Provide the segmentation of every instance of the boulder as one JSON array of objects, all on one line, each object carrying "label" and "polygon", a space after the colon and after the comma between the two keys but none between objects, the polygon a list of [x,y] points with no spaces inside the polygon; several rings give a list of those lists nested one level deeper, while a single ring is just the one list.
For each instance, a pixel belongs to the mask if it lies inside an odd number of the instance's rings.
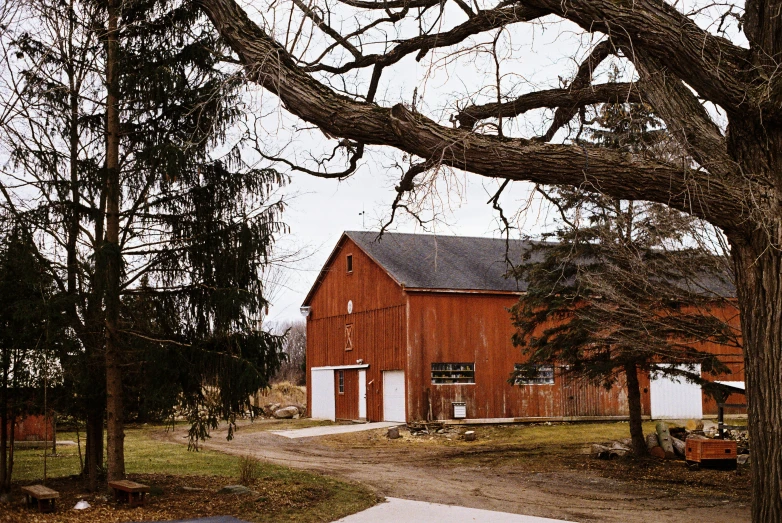
[{"label": "boulder", "polygon": [[387,437],[390,439],[396,439],[400,438],[400,434],[399,429],[398,427],[392,427],[388,429],[387,433]]},{"label": "boulder", "polygon": [[275,410],[273,416],[278,419],[291,419],[299,415],[298,408],[294,406],[290,406]]},{"label": "boulder", "polygon": [[278,403],[272,403],[264,405],[261,409],[261,410],[265,416],[270,417],[272,417],[275,411],[279,409],[282,406]]}]

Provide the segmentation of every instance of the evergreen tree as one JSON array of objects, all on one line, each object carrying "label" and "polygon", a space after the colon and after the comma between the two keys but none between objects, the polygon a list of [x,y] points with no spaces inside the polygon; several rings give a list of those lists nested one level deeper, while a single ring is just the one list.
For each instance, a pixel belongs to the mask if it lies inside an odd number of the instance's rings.
[{"label": "evergreen tree", "polygon": [[58,347],[67,344],[59,301],[51,279],[35,255],[32,239],[20,227],[14,227],[0,239],[0,294],[3,298],[3,305],[0,309],[0,493],[10,491],[14,460],[13,451],[14,435],[13,428],[17,419],[31,412],[32,402],[38,390],[43,386],[45,376],[50,383],[59,379],[55,355]]},{"label": "evergreen tree", "polygon": [[[245,109],[236,75],[217,64],[222,47],[213,30],[185,0],[126,0],[110,3],[72,0],[68,3],[43,1],[29,5],[33,15],[42,22],[37,32],[17,30],[14,41],[26,79],[21,117],[7,126],[8,144],[14,163],[13,176],[27,180],[27,192],[6,194],[5,206],[48,246],[38,252],[58,286],[71,298],[70,323],[80,342],[80,352],[63,355],[62,365],[84,405],[73,409],[88,419],[88,474],[94,480],[101,465],[103,410],[109,411],[109,477],[122,477],[123,389],[142,379],[133,361],[154,375],[157,361],[189,371],[160,391],[162,400],[180,399],[191,417],[194,437],[203,437],[219,418],[231,420],[280,363],[281,338],[254,331],[255,320],[266,305],[260,279],[281,223],[282,202],[272,200],[272,192],[287,180],[275,171],[248,166],[241,159],[243,135],[215,160],[214,151],[226,148],[227,134],[241,119]],[[201,417],[205,386],[217,391],[219,400]],[[165,320],[144,316],[151,311],[171,313]]]},{"label": "evergreen tree", "polygon": [[[628,397],[631,435],[635,454],[647,453],[642,427],[639,373],[650,372],[702,383],[700,375],[693,372],[696,364],[706,373],[718,374],[729,372],[716,355],[697,348],[701,342],[737,344],[736,332],[717,313],[733,290],[726,260],[697,245],[693,235],[699,225],[693,219],[660,204],[618,200],[598,193],[558,187],[548,198],[561,213],[562,226],[544,237],[547,241],[536,243],[524,256],[528,259],[513,270],[514,276],[530,283],[527,292],[511,310],[515,328],[514,342],[529,356],[528,365],[510,378],[534,372],[537,364],[555,364],[565,371],[608,387],[624,382]],[[606,106],[600,115],[603,128],[592,133],[597,144],[638,154],[658,154],[665,149],[658,139],[656,119],[640,104]]]}]

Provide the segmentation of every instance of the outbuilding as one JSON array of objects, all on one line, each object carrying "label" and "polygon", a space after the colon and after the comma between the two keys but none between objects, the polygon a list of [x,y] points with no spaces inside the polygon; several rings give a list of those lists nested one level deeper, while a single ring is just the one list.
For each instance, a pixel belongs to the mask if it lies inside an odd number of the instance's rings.
[{"label": "outbuilding", "polygon": [[[405,422],[424,420],[511,421],[626,419],[628,415],[627,397],[622,386],[607,390],[548,366],[539,366],[536,375],[511,385],[508,380],[515,367],[524,363],[521,350],[510,342],[513,331],[508,310],[525,291],[525,283],[507,277],[506,254],[517,261],[528,244],[523,241],[485,238],[385,233],[378,242],[378,232],[344,232],[301,307],[307,318],[307,388],[309,413],[313,418]],[[696,418],[716,414],[717,406],[694,385],[641,376],[643,415],[656,418]],[[743,359],[738,349],[716,345],[708,349],[717,352],[733,372],[727,380],[743,381]]]}]

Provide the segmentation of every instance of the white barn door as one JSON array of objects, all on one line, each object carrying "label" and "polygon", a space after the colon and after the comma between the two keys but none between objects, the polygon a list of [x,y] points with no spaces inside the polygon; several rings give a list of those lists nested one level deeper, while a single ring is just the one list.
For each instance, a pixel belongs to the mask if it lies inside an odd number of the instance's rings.
[{"label": "white barn door", "polygon": [[405,376],[404,371],[383,371],[383,421],[406,422],[406,411],[405,406],[406,402],[405,391]]},{"label": "white barn door", "polygon": [[[702,390],[700,385],[691,383],[680,377],[667,377],[651,374],[650,380],[651,419],[702,419],[703,415],[702,406]],[[700,375],[700,365],[695,365],[690,372]],[[681,368],[686,371],[686,366]],[[671,365],[659,365],[662,367]]]},{"label": "white barn door", "polygon": [[334,421],[336,418],[334,369],[318,369],[312,368],[311,372],[309,385],[311,389],[312,404],[311,409],[311,417],[314,419],[326,419]]}]

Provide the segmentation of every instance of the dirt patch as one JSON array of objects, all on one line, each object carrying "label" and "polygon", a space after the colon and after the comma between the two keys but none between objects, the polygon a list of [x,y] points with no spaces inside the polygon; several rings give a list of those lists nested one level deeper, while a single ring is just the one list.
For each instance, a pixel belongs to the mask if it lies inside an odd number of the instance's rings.
[{"label": "dirt patch", "polygon": [[[370,431],[299,440],[289,440],[264,432],[239,430],[234,440],[228,443],[219,432],[207,443],[209,448],[240,455],[248,454],[277,463],[314,470],[367,483],[383,495],[575,521],[616,522],[680,522],[684,520],[706,520],[717,523],[735,523],[750,520],[748,470],[742,466],[736,471],[688,470],[683,463],[646,460],[595,460],[588,455],[589,443],[626,437],[628,425],[620,423],[567,425],[459,427],[457,433],[446,432],[415,436],[404,430],[400,439],[388,440],[385,430]],[[467,429],[476,430],[477,440],[469,443],[458,436]]]}]

